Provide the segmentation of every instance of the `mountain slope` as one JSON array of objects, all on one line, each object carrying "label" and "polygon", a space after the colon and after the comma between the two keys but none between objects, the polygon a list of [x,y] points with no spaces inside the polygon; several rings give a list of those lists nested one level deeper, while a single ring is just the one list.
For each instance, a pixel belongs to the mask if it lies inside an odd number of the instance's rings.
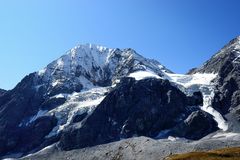
[{"label": "mountain slope", "polygon": [[0,156],[19,157],[39,150],[54,143],[62,150],[70,150],[107,143],[137,136],[147,136],[153,138],[168,138],[172,139],[185,138],[193,140],[198,140],[217,130],[222,134],[232,134],[227,131],[238,131],[238,112],[239,98],[238,94],[240,81],[239,80],[239,36],[227,45],[201,67],[193,70],[187,75],[175,74],[156,61],[144,58],[131,49],[112,49],[100,46],[88,44],[75,47],[40,71],[29,74],[13,89],[0,96]]},{"label": "mountain slope", "polygon": [[200,67],[195,69],[190,72],[193,73],[221,73],[220,77],[223,76],[224,73],[222,72],[226,71],[227,68],[224,67],[227,67],[229,65],[236,65],[239,63],[240,53],[240,35],[232,40],[227,44],[219,51],[215,54],[207,61]]},{"label": "mountain slope", "polygon": [[165,160],[166,157],[175,154],[198,151],[207,151],[215,149],[226,148],[230,146],[235,147],[240,146],[239,135],[224,135],[220,135],[203,140],[193,141],[177,139],[176,141],[171,138],[167,139],[162,139],[158,140],[145,137],[137,137],[126,139],[119,141],[107,144],[90,147],[68,151],[62,151],[57,149],[56,145],[50,146],[36,153],[23,158],[23,160],[42,160],[46,159],[53,160],[67,160],[65,159],[78,160],[80,156],[82,160],[90,160],[94,159],[103,160],[111,160],[116,159],[127,160],[131,159],[144,160],[148,159],[149,160]]},{"label": "mountain slope", "polygon": [[0,89],[0,96],[6,92],[6,90]]},{"label": "mountain slope", "polygon": [[231,41],[222,49],[217,53],[200,68],[194,71],[193,73],[217,73],[218,76],[216,80],[216,89],[213,104],[214,108],[218,110],[227,117],[228,121],[230,122],[229,126],[230,130],[240,132],[240,125],[239,121],[240,117],[240,60],[240,36]]},{"label": "mountain slope", "polygon": [[89,117],[96,107],[104,98],[111,88],[115,86],[122,77],[126,77],[131,73],[139,70],[152,72],[161,78],[164,72],[171,72],[157,61],[147,59],[141,56],[131,49],[111,49],[104,47],[93,45],[80,45],[70,50],[64,55],[50,64],[45,68],[38,72],[32,73],[25,77],[14,89],[7,92],[0,98],[0,155],[15,153],[23,154],[34,149],[38,150],[43,147],[58,141],[65,128],[73,123],[80,122]]},{"label": "mountain slope", "polygon": [[148,70],[153,72],[162,77],[163,70],[169,72],[166,68],[156,61],[147,59],[141,56],[131,49],[110,49],[105,47],[94,45],[88,44],[90,45],[81,45],[74,48],[67,52],[68,53],[55,61],[51,63],[45,68],[37,73],[37,88],[39,89],[44,88],[49,91],[48,94],[50,95],[54,95],[58,93],[72,93],[72,91],[78,91],[90,89],[94,87],[101,86],[101,87],[113,85],[119,78],[127,76],[130,73],[140,70]]},{"label": "mountain slope", "polygon": [[[200,110],[191,106],[201,104],[201,97],[188,97],[178,89],[170,84],[167,80],[151,78],[137,81],[132,78],[125,78],[117,85],[115,89],[110,92],[102,102],[101,102],[93,113],[85,122],[81,123],[81,127],[77,124],[68,129],[61,137],[59,147],[65,150],[70,150],[70,149],[87,147],[119,140],[125,138],[129,138],[135,136],[141,136],[156,137],[161,131],[172,128],[181,123],[194,111]],[[181,136],[189,136],[190,139],[190,132],[192,132],[192,139],[198,139],[207,134],[217,130],[216,124],[210,115],[205,115],[210,118],[205,120],[208,125],[204,125],[208,128],[204,130],[198,129],[198,131],[194,130],[188,127],[193,123],[189,120],[184,130],[190,130]],[[198,114],[194,114],[199,120],[206,119]],[[175,136],[179,136],[179,135],[176,131]],[[192,117],[188,118],[192,120]]]}]

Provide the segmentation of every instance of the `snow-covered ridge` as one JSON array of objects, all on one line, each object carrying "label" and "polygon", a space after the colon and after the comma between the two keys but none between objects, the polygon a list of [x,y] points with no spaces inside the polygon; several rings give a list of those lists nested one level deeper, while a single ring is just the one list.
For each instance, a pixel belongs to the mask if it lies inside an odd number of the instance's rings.
[{"label": "snow-covered ridge", "polygon": [[[56,81],[56,79],[60,79],[59,74],[63,74],[63,76],[68,76],[72,74],[77,74],[73,72],[76,72],[77,70],[84,72],[91,72],[91,71],[93,67],[101,69],[107,64],[109,63],[109,61],[110,57],[113,52],[114,49],[110,49],[105,47],[99,46],[97,45],[88,44],[84,45],[80,45],[75,47],[70,50],[64,55],[58,59],[49,64],[47,67],[37,73],[39,74],[37,75],[44,76],[45,80],[51,80],[51,78],[55,79],[52,81]],[[94,79],[95,78],[100,78],[97,76],[102,76],[100,75],[95,75]],[[95,74],[100,74],[99,72]],[[58,76],[59,77],[54,77],[54,76]]]},{"label": "snow-covered ridge", "polygon": [[167,68],[162,65],[157,61],[150,59],[145,58],[140,55],[135,51],[131,49],[127,49],[109,48],[97,45],[88,44],[86,45],[80,45],[75,47],[70,50],[64,55],[51,63],[43,69],[37,72],[36,88],[37,90],[41,87],[45,87],[49,91],[49,95],[53,88],[58,88],[64,86],[64,88],[81,88],[81,90],[87,90],[98,87],[103,87],[113,85],[120,79],[127,76],[132,73],[138,71],[149,71],[161,77],[164,72],[171,73]]},{"label": "snow-covered ridge", "polygon": [[[231,41],[225,46],[216,54],[212,57],[215,58],[220,55],[222,54],[226,54],[226,50],[231,50],[233,52],[237,53],[236,58],[240,53],[240,36],[237,37]],[[227,52],[228,54],[232,52]]]}]

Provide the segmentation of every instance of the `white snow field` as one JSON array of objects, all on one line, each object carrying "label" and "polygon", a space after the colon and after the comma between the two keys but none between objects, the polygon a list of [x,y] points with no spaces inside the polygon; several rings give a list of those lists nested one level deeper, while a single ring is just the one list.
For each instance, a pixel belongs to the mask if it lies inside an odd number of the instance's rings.
[{"label": "white snow field", "polygon": [[153,72],[149,71],[139,71],[129,74],[128,78],[129,77],[135,78],[135,80],[142,80],[143,79],[152,77],[153,78],[161,79],[162,78]]}]

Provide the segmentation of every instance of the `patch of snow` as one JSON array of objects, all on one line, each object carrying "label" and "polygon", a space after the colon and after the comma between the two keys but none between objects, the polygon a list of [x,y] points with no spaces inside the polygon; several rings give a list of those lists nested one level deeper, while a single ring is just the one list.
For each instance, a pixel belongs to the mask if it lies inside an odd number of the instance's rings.
[{"label": "patch of snow", "polygon": [[87,90],[98,87],[96,86],[91,82],[83,76],[81,76],[80,75],[79,80],[83,86],[83,90]]},{"label": "patch of snow", "polygon": [[192,86],[193,85],[209,85],[213,79],[214,80],[216,78],[217,74],[211,73],[206,73],[200,74],[202,73],[198,73],[191,75],[175,74],[169,73],[165,73],[165,78],[168,79],[168,80],[183,86],[186,88],[188,88]]},{"label": "patch of snow", "polygon": [[[0,158],[2,158],[2,160],[15,160],[22,156],[24,154],[22,153],[16,153],[12,154],[9,154]],[[12,158],[9,158],[10,157]]]},{"label": "patch of snow", "polygon": [[170,136],[169,135],[168,140],[173,141],[177,141],[178,138],[176,137]]},{"label": "patch of snow", "polygon": [[226,138],[235,136],[239,136],[240,134],[238,133],[229,132],[225,132],[223,133],[218,133],[212,137],[215,138]]},{"label": "patch of snow", "polygon": [[52,85],[54,87],[61,83],[59,80],[57,80],[53,82]]},{"label": "patch of snow", "polygon": [[61,93],[59,94],[52,97],[53,98],[63,98],[67,99],[70,94]]},{"label": "patch of snow", "polygon": [[168,130],[163,130],[154,138],[159,139],[167,138],[169,134],[168,133],[172,130],[166,129]]},{"label": "patch of snow", "polygon": [[32,123],[34,121],[40,117],[44,116],[45,114],[46,112],[47,114],[47,110],[39,110],[38,113],[29,120],[28,124]]},{"label": "patch of snow", "polygon": [[160,79],[162,78],[153,72],[149,71],[136,71],[138,72],[134,72],[130,74],[129,74],[128,78],[129,77],[135,78],[135,80],[140,80],[151,77],[159,79]]},{"label": "patch of snow", "polygon": [[214,91],[211,91],[210,94],[206,94],[205,92],[201,92],[203,93],[203,106],[200,108],[204,111],[212,115],[214,119],[217,123],[218,124],[218,128],[222,129],[223,131],[227,131],[228,129],[228,125],[227,123],[221,114],[217,111],[210,105],[212,105],[212,101],[214,97]]},{"label": "patch of snow", "polygon": [[158,66],[160,69],[164,69],[164,66],[162,65],[158,65]]},{"label": "patch of snow", "polygon": [[53,145],[50,145],[44,148],[37,152],[29,154],[23,157],[24,158],[29,158],[31,156],[40,154],[48,151],[54,148],[56,144],[51,144]]},{"label": "patch of snow", "polygon": [[35,89],[38,91],[40,87],[44,86],[44,84],[39,85],[35,86]]},{"label": "patch of snow", "polygon": [[[240,63],[240,55],[238,55],[233,61],[233,63]],[[240,52],[236,52],[239,53],[240,53]]]},{"label": "patch of snow", "polygon": [[36,73],[40,76],[42,76],[44,73],[45,75],[46,69],[47,68],[45,68],[40,70]]}]

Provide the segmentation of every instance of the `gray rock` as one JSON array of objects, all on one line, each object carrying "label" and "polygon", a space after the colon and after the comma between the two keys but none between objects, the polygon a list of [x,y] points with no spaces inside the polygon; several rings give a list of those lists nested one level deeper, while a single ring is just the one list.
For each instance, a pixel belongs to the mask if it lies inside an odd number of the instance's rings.
[{"label": "gray rock", "polygon": [[4,94],[6,91],[7,90],[0,89],[0,96]]},{"label": "gray rock", "polygon": [[[195,101],[194,105],[200,105],[203,99],[196,101],[196,95],[193,96],[191,101],[188,100],[192,97],[188,97],[177,88],[171,85],[169,81],[165,80],[152,78],[136,81],[132,78],[124,78],[113,91],[111,91],[94,112],[79,129],[73,126],[62,135],[59,146],[65,150],[70,150],[76,148],[82,148],[119,140],[122,138],[127,138],[135,136],[143,136],[156,137],[160,131],[172,128],[183,121],[191,112],[188,111],[188,102],[192,102]],[[212,117],[207,117],[205,112],[204,114],[197,114],[195,117],[188,121],[190,124],[183,129],[190,127],[195,127],[197,119],[207,123],[213,121]],[[187,137],[194,139],[198,139],[204,136],[203,131],[207,130],[199,128],[202,132]],[[210,132],[215,131],[216,127],[208,128],[206,134]],[[198,127],[209,127],[208,124],[203,123]],[[190,135],[191,133],[186,132],[186,134]],[[195,128],[195,134],[198,130]],[[216,124],[212,122],[210,125]],[[205,118],[209,118],[206,121]]]},{"label": "gray rock", "polygon": [[120,141],[102,145],[80,149],[73,150],[69,151],[61,151],[54,145],[43,150],[35,154],[22,158],[22,160],[45,160],[43,159],[54,160],[56,159],[61,160],[67,160],[65,159],[74,160],[79,160],[77,159],[86,160],[111,160],[116,159],[127,160],[131,160],[135,159],[140,160],[157,160],[155,159],[163,160],[167,156],[173,154],[190,152],[197,151],[207,151],[213,149],[218,149],[227,147],[232,146],[238,147],[240,144],[240,135],[225,137],[224,136],[220,137],[207,137],[203,139],[196,141],[179,140],[173,141],[168,140],[164,139],[160,140],[156,140],[146,137],[140,137],[125,139]]},{"label": "gray rock", "polygon": [[203,111],[195,111],[190,114],[187,119],[183,120],[185,121],[175,127],[171,132],[173,132],[172,135],[189,139],[193,139],[194,140],[199,139],[205,136],[214,131],[218,130],[217,124],[216,122],[211,115]]}]

